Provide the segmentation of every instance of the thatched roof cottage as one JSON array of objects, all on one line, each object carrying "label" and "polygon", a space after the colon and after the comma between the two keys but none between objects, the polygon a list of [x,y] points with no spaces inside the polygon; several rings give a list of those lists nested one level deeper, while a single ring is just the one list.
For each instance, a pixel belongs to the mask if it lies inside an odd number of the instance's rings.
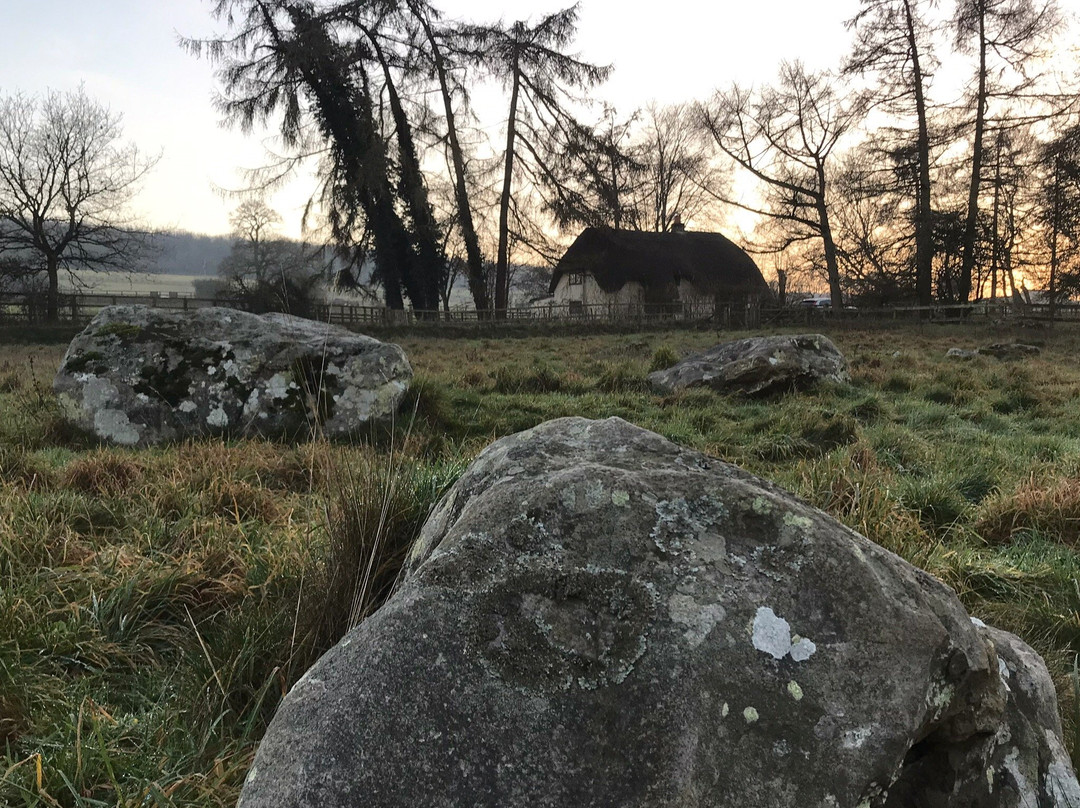
[{"label": "thatched roof cottage", "polygon": [[566,252],[554,270],[549,289],[556,305],[568,305],[571,309],[602,305],[632,309],[640,307],[660,311],[772,300],[772,292],[752,258],[743,250],[719,233],[691,232],[678,228],[666,233],[631,231],[591,227],[584,230]]}]

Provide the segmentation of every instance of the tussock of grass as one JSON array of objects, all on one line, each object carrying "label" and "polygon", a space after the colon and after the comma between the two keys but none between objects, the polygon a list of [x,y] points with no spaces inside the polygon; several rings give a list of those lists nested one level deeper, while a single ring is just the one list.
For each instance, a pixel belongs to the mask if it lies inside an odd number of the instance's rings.
[{"label": "tussock of grass", "polygon": [[901,482],[898,492],[898,499],[908,510],[916,515],[921,523],[932,535],[939,536],[960,524],[967,514],[969,503],[960,491],[956,480],[947,474],[935,474],[927,477],[906,478]]},{"label": "tussock of grass", "polygon": [[596,376],[595,388],[600,391],[609,393],[630,392],[643,392],[649,388],[642,368],[635,363],[623,362],[615,364],[611,363],[606,364]]},{"label": "tussock of grass", "polygon": [[557,371],[547,364],[539,364],[528,366],[517,364],[497,366],[493,378],[493,388],[495,392],[506,394],[546,393],[567,392],[563,376]]},{"label": "tussock of grass", "polygon": [[61,475],[60,485],[70,489],[99,497],[122,495],[137,489],[139,482],[145,473],[145,468],[134,455],[126,455],[116,451],[98,450],[74,460],[65,467]]},{"label": "tussock of grass", "polygon": [[384,602],[393,589],[406,556],[435,503],[463,470],[465,464],[457,459],[431,461],[393,453],[388,459],[368,456],[340,459],[335,466],[336,492],[328,507],[328,545],[324,562],[315,574],[313,587],[303,607],[302,621],[314,654],[311,662]]},{"label": "tussock of grass", "polygon": [[1080,479],[1042,480],[1031,477],[1013,491],[1002,492],[984,503],[975,526],[980,535],[992,542],[1007,542],[1019,535],[1041,534],[1059,543],[1075,547],[1080,546]]},{"label": "tussock of grass", "polygon": [[654,352],[651,359],[649,369],[650,372],[664,370],[678,363],[680,360],[679,354],[667,344],[658,347]]}]

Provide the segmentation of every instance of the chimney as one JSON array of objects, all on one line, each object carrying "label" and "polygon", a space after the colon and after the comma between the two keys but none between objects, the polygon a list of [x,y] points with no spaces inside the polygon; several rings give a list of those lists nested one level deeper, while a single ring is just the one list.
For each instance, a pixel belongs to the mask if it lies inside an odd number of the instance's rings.
[{"label": "chimney", "polygon": [[676,213],[673,217],[672,223],[670,228],[670,232],[675,233],[682,233],[686,231],[686,227],[682,222],[680,214]]}]

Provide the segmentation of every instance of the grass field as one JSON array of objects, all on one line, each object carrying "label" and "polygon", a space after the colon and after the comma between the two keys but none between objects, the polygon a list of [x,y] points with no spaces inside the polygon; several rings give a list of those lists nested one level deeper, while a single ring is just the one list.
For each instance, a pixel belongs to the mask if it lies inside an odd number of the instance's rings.
[{"label": "grass field", "polygon": [[[973,615],[1019,634],[1046,657],[1058,687],[1071,750],[1080,751],[1074,666],[1080,635],[1080,332],[1047,332],[1021,337],[1045,342],[1042,355],[1020,362],[946,360],[948,347],[973,347],[1011,335],[930,326],[906,331],[841,331],[831,335],[852,363],[853,384],[746,402],[701,391],[658,397],[645,387],[647,371],[722,338],[709,332],[439,340],[429,337],[400,337],[418,375],[394,434],[354,445],[193,442],[144,452],[103,448],[70,431],[60,420],[49,388],[64,345],[0,345],[0,804],[15,806],[233,806],[258,740],[283,693],[315,658],[386,595],[406,547],[434,502],[479,450],[493,439],[563,415],[619,416],[776,481],[953,586]],[[377,542],[382,551],[364,588],[355,573]]]}]

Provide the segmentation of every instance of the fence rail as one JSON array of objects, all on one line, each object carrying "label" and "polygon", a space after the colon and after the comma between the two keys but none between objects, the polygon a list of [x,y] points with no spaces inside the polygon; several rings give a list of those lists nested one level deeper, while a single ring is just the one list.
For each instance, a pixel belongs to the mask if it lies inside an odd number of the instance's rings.
[{"label": "fence rail", "polygon": [[[720,328],[752,328],[764,324],[790,325],[844,322],[919,321],[941,322],[1050,321],[1080,322],[1080,304],[1017,304],[1011,301],[997,300],[963,304],[947,304],[834,310],[822,308],[760,306],[755,303],[725,303],[552,305],[512,308],[504,311],[479,313],[470,308],[439,311],[394,310],[383,307],[339,302],[315,304],[311,316],[321,321],[355,328],[397,326],[437,327],[441,324],[562,323],[626,323],[701,322]],[[172,310],[189,310],[213,306],[248,308],[244,300],[203,297],[123,293],[115,294],[78,293],[60,296],[60,321],[67,325],[85,325],[105,306],[137,304]],[[39,324],[46,322],[46,308],[42,294],[1,293],[0,298],[0,325]]]}]

